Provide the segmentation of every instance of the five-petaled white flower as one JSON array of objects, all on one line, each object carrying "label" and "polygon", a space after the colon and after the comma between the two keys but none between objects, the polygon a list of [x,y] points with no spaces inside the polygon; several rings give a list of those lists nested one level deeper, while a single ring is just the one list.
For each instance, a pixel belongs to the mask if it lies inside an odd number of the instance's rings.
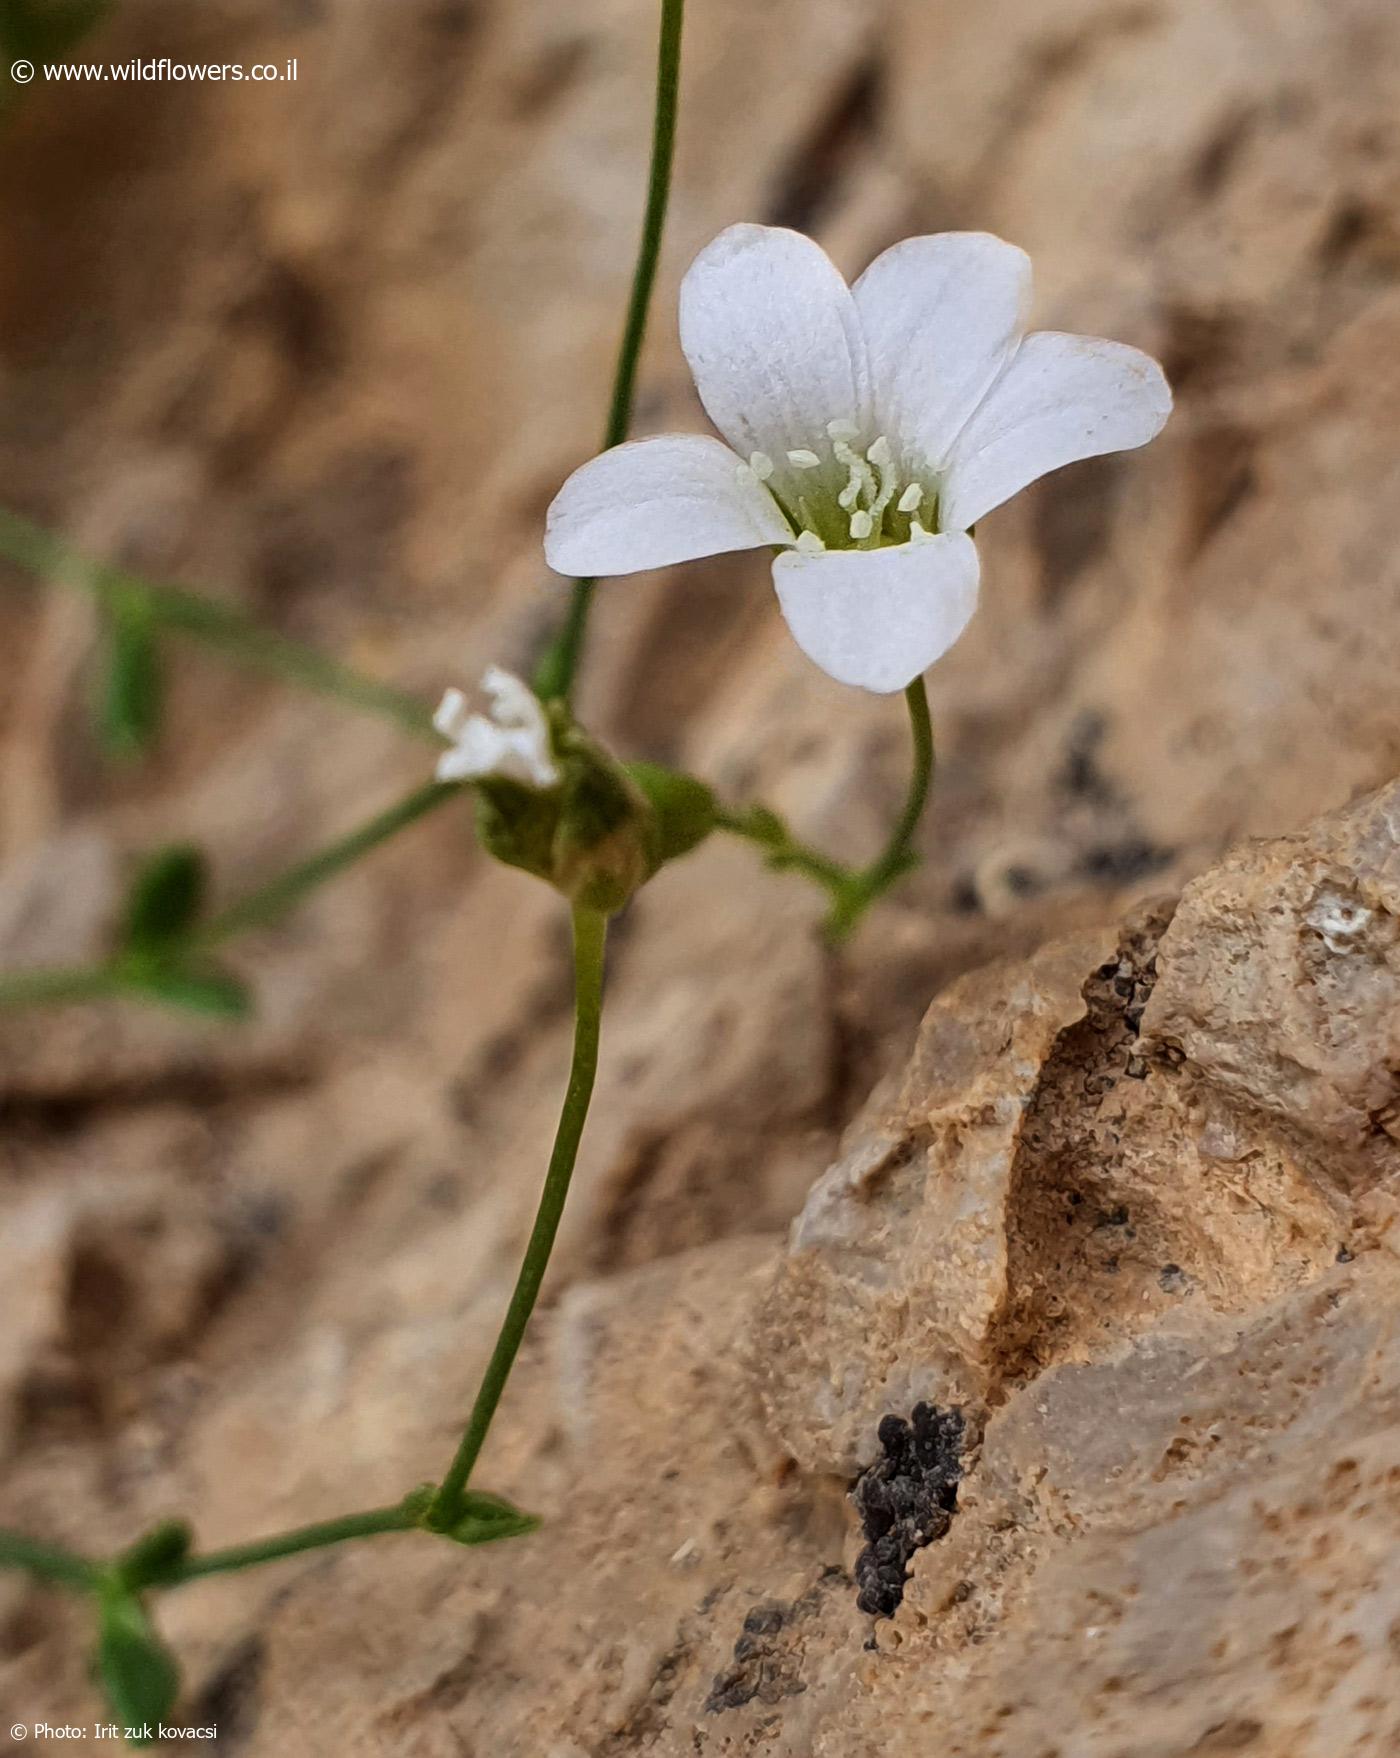
[{"label": "five-petaled white flower", "polygon": [[545,552],[553,569],[576,576],[625,574],[746,547],[778,546],[772,571],[781,609],[800,648],[836,680],[882,693],[903,689],[954,643],[976,609],[979,561],[969,531],[984,515],[1040,476],[1072,461],[1143,445],[1161,429],[1171,409],[1170,391],[1158,363],[1136,349],[1110,341],[1052,332],[1025,333],[1031,290],[1031,263],[1023,251],[987,233],[950,233],[909,239],[886,250],[850,288],[818,244],[790,230],[743,224],[730,227],[701,252],[681,285],[680,336],[701,400],[728,445],[704,435],[664,436],[618,446],[571,475],[549,510]]},{"label": "five-petaled white flower", "polygon": [[489,716],[469,712],[466,698],[460,690],[448,689],[434,716],[434,728],[453,745],[437,761],[437,780],[444,782],[469,781],[492,777],[513,781],[532,788],[547,789],[558,785],[561,776],[554,760],[547,717],[539,700],[521,679],[494,665],[486,670],[481,686],[490,703]]}]

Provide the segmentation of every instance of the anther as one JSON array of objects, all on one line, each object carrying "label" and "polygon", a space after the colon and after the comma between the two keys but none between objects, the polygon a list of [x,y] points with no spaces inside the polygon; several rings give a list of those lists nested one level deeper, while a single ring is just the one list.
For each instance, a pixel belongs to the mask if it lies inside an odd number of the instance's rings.
[{"label": "anther", "polygon": [[893,461],[890,445],[885,435],[880,435],[867,450],[867,457],[870,463],[881,469],[888,467]]},{"label": "anther", "polygon": [[817,453],[809,449],[801,448],[788,451],[786,455],[790,464],[799,469],[810,469],[818,467],[821,461]]},{"label": "anther", "polygon": [[872,534],[874,523],[871,514],[864,510],[858,510],[851,515],[849,526],[850,536],[857,541],[866,539]]},{"label": "anther", "polygon": [[773,460],[766,453],[756,450],[749,455],[749,467],[760,482],[766,481],[772,476],[774,469]]},{"label": "anther", "polygon": [[845,420],[830,420],[826,425],[826,431],[833,440],[843,440],[848,441],[858,436],[859,429],[855,423]]},{"label": "anther", "polygon": [[922,501],[924,493],[923,486],[916,482],[909,485],[904,491],[897,504],[897,510],[902,513],[909,514],[916,512]]},{"label": "anther", "polygon": [[803,530],[798,536],[795,543],[795,547],[798,552],[805,555],[815,555],[825,552],[826,547],[821,537],[811,530]]}]

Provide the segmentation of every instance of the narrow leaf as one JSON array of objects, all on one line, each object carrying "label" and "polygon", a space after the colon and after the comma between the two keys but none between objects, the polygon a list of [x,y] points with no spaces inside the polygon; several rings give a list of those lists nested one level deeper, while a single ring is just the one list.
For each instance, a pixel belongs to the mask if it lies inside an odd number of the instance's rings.
[{"label": "narrow leaf", "polygon": [[212,963],[194,964],[139,963],[119,965],[125,987],[167,1005],[186,1011],[224,1019],[244,1019],[254,1011],[252,997],[247,987],[236,978]]},{"label": "narrow leaf", "polygon": [[135,951],[150,951],[186,934],[199,915],[207,888],[207,869],[203,853],[193,844],[176,844],[158,851],[139,870],[128,895],[122,934],[122,947]]},{"label": "narrow leaf", "polygon": [[109,1587],[99,1600],[99,1633],[96,1662],[98,1676],[115,1716],[124,1729],[140,1730],[131,1743],[143,1746],[153,1744],[160,1726],[176,1700],[180,1683],[178,1663],[155,1629],[139,1599],[127,1592]]},{"label": "narrow leaf", "polygon": [[114,757],[128,759],[139,755],[149,747],[158,730],[163,699],[163,681],[159,653],[150,619],[140,612],[122,607],[112,617],[107,670],[100,704],[99,729],[105,747]]},{"label": "narrow leaf", "polygon": [[537,1529],[541,1522],[539,1517],[526,1513],[504,1498],[486,1492],[468,1491],[463,1497],[463,1512],[453,1526],[445,1531],[443,1535],[460,1544],[475,1545],[525,1535]]}]

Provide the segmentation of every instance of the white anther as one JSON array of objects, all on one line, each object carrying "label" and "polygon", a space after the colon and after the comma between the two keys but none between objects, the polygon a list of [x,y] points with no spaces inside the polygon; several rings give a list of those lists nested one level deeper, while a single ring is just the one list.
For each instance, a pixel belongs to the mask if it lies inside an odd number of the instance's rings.
[{"label": "white anther", "polygon": [[770,456],[761,451],[755,451],[750,454],[749,461],[749,468],[757,479],[761,482],[767,481],[772,475],[774,471],[774,463]]},{"label": "white anther", "polygon": [[859,477],[853,473],[850,479],[838,496],[838,504],[847,512],[851,511],[855,506],[860,494],[861,484]]},{"label": "white anther", "polygon": [[910,540],[915,543],[931,541],[933,535],[926,530],[917,518],[911,518]]},{"label": "white anther", "polygon": [[856,424],[847,420],[831,420],[826,425],[826,431],[833,440],[843,440],[848,441],[858,437],[859,429]]},{"label": "white anther", "polygon": [[855,540],[864,540],[870,536],[874,528],[874,524],[871,514],[864,510],[858,510],[851,515],[849,527],[850,535]]},{"label": "white anther", "polygon": [[810,469],[818,467],[821,461],[817,453],[809,449],[800,448],[787,451],[786,455],[790,464],[799,469]]},{"label": "white anther", "polygon": [[918,483],[911,483],[904,491],[897,504],[897,511],[906,514],[912,514],[918,509],[922,501],[924,493],[923,487]]},{"label": "white anther", "polygon": [[824,542],[814,531],[804,530],[797,537],[795,545],[797,552],[806,555],[814,555],[824,553],[826,548]]},{"label": "white anther", "polygon": [[867,457],[870,463],[881,469],[887,467],[893,462],[892,453],[887,437],[881,434],[867,450]]}]

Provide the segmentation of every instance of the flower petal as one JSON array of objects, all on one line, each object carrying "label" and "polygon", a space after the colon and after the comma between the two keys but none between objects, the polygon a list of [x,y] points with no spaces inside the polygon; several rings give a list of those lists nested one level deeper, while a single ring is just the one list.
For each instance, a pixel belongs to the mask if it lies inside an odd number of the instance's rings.
[{"label": "flower petal", "polygon": [[949,648],[964,630],[976,607],[979,569],[975,545],[965,534],[946,534],[902,545],[869,550],[828,551],[814,556],[788,550],[774,560],[773,576],[782,612],[796,641],[808,657],[839,682],[887,694],[904,688]]},{"label": "flower petal", "polygon": [[549,565],[561,574],[585,577],[631,573],[728,551],[791,542],[792,532],[773,498],[729,449],[709,436],[664,436],[620,445],[596,457],[573,473],[557,495],[547,514],[545,552]]},{"label": "flower petal", "polygon": [[1161,430],[1172,408],[1172,395],[1158,362],[1136,349],[1108,340],[1040,331],[1028,337],[959,436],[948,462],[940,497],[939,520],[945,530],[963,530],[1037,478],[1070,462],[1143,445]]},{"label": "flower petal", "polygon": [[939,469],[961,430],[1022,339],[1029,313],[1032,279],[1030,258],[1018,248],[988,233],[953,232],[907,239],[878,256],[854,285],[853,294],[865,334],[877,423],[911,462]]},{"label": "flower petal", "polygon": [[680,292],[680,338],[702,402],[716,427],[743,458],[762,451],[781,468],[785,453],[824,443],[827,422],[849,421],[864,432],[868,413],[868,380],[861,328],[849,287],[823,250],[809,238],[787,229],[742,224],[729,227],[701,252],[685,276]]}]

